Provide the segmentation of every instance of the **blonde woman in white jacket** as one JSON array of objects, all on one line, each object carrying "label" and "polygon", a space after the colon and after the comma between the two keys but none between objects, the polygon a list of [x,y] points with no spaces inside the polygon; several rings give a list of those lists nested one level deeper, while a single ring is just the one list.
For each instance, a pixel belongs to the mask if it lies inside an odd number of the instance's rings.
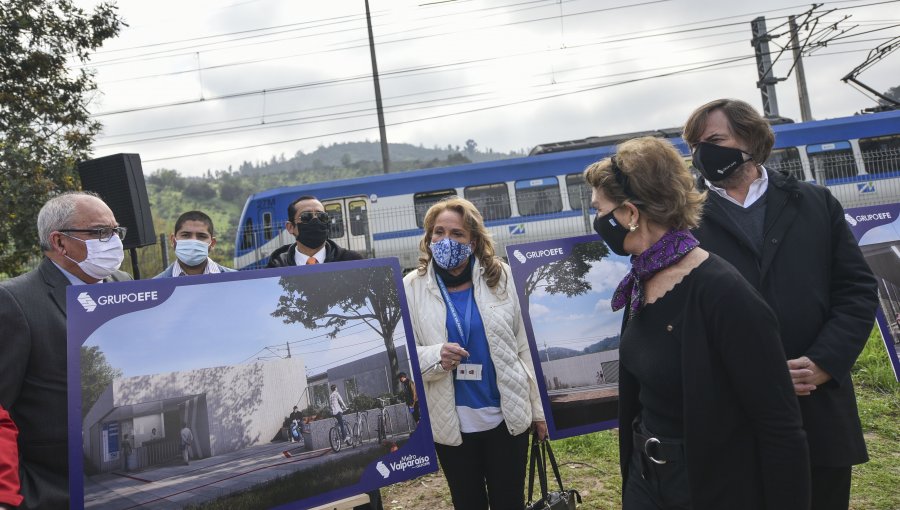
[{"label": "blonde woman in white jacket", "polygon": [[545,439],[547,432],[521,313],[508,266],[495,256],[494,247],[481,215],[472,203],[462,198],[454,197],[437,203],[427,211],[424,221],[425,234],[420,244],[421,255],[419,268],[405,276],[404,281],[437,454],[448,483],[455,509],[471,510],[522,510],[524,506],[524,485],[529,432],[532,426],[540,439]]}]

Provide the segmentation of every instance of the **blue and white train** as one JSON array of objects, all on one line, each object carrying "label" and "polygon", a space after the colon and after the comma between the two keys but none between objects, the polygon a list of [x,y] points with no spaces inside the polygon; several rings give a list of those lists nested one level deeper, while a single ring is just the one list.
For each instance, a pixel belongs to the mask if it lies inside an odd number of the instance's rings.
[{"label": "blue and white train", "polygon": [[[241,269],[264,267],[272,250],[294,241],[284,229],[289,202],[304,194],[319,197],[332,219],[331,236],[339,245],[378,257],[398,257],[404,268],[416,267],[419,243],[423,235],[422,219],[429,206],[447,196],[456,195],[469,199],[481,209],[501,256],[507,245],[591,233],[589,198],[581,173],[586,166],[615,152],[615,144],[637,136],[651,135],[668,138],[689,161],[689,151],[677,128],[543,145],[537,147],[526,157],[273,189],[254,194],[246,202],[237,231],[234,266]],[[826,120],[773,125],[777,144],[766,166],[828,186],[846,208],[900,201],[900,110]]]}]

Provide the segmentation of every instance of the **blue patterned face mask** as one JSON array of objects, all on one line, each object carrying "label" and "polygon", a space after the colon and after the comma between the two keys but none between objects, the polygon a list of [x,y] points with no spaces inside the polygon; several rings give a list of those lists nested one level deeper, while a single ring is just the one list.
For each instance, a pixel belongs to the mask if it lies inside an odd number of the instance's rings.
[{"label": "blue patterned face mask", "polygon": [[449,270],[459,267],[472,253],[472,247],[468,244],[464,244],[449,238],[445,238],[437,242],[431,242],[430,247],[435,263],[442,268]]}]

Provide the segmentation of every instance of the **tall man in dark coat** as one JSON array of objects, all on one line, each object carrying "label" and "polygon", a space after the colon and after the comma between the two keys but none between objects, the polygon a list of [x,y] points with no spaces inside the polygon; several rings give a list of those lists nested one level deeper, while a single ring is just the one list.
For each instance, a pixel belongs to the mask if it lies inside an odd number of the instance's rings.
[{"label": "tall man in dark coat", "polygon": [[685,125],[684,138],[694,152],[694,166],[700,171],[699,188],[709,190],[701,226],[694,233],[704,248],[728,260],[759,291],[778,316],[782,341],[801,410],[810,450],[813,509],[848,509],[852,465],[868,461],[850,371],[872,330],[877,302],[877,284],[844,218],[843,208],[826,188],[763,168],[775,140],[768,123],[748,103],[724,98],[699,107]]},{"label": "tall man in dark coat", "polygon": [[354,251],[344,249],[328,238],[330,226],[330,219],[324,208],[323,204],[314,196],[300,196],[288,206],[288,220],[286,224],[286,230],[296,237],[296,243],[288,244],[277,249],[270,255],[267,268],[355,260],[363,259],[362,255]]},{"label": "tall man in dark coat", "polygon": [[112,212],[102,200],[89,193],[67,193],[49,200],[40,211],[37,222],[40,244],[45,257],[37,268],[23,275],[0,283],[0,406],[6,408],[19,429],[20,477],[23,509],[59,509],[68,507],[67,376],[66,289],[68,285],[95,284],[105,281],[131,280],[131,276],[117,270],[124,257],[121,239],[125,229],[120,230]]}]

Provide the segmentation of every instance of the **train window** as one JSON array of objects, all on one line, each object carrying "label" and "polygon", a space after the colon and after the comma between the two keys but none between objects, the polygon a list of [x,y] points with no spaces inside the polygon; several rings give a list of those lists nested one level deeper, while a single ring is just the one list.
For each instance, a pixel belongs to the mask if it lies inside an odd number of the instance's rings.
[{"label": "train window", "polygon": [[859,139],[859,145],[865,169],[868,174],[881,174],[900,171],[900,139],[900,135],[887,136],[863,139]]},{"label": "train window", "polygon": [[582,210],[582,193],[584,198],[584,202],[590,209],[591,195],[591,191],[586,184],[582,173],[570,174],[565,176],[567,192],[571,209],[578,210]]},{"label": "train window", "polygon": [[355,200],[348,203],[349,214],[349,218],[351,235],[356,236],[367,234],[368,221],[367,216],[367,206],[365,200]]},{"label": "train window", "polygon": [[266,241],[270,240],[273,236],[273,232],[272,215],[270,212],[265,212],[263,215],[263,234]]},{"label": "train window", "polygon": [[841,141],[807,146],[807,150],[813,175],[816,180],[823,178],[827,181],[829,180],[853,177],[857,175],[854,157],[849,142]]},{"label": "train window", "polygon": [[456,195],[456,190],[451,189],[447,190],[441,190],[414,194],[413,199],[416,217],[416,225],[421,228],[423,227],[424,217],[430,207],[444,198]]},{"label": "train window", "polygon": [[521,216],[526,216],[559,212],[562,210],[562,203],[558,180],[555,176],[535,179],[517,181],[515,184],[518,207]]},{"label": "train window", "polygon": [[787,147],[782,149],[773,150],[765,164],[766,168],[771,170],[780,172],[786,175],[790,175],[801,181],[805,180],[802,167],[802,162],[799,155],[799,150],[795,147]]},{"label": "train window", "polygon": [[342,204],[338,203],[325,204],[325,211],[329,214],[331,223],[329,233],[329,237],[333,239],[343,238],[344,234],[344,220],[342,212]]},{"label": "train window", "polygon": [[249,249],[254,247],[253,236],[254,236],[253,227],[253,219],[248,217],[245,222],[243,233],[241,238],[240,249]]},{"label": "train window", "polygon": [[471,201],[481,213],[485,221],[490,220],[510,218],[511,214],[511,209],[508,188],[505,183],[496,183],[492,184],[466,187],[464,191],[465,198]]}]

